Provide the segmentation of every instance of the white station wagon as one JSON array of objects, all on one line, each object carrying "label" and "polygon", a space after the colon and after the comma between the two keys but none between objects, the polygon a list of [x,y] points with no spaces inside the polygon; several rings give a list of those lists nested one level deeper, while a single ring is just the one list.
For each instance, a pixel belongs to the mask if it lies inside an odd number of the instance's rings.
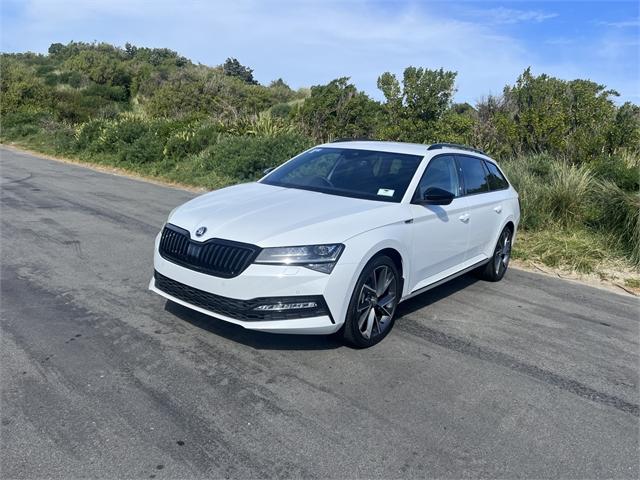
[{"label": "white station wagon", "polygon": [[255,330],[282,333],[328,334],[339,332],[352,346],[369,347],[390,333],[398,303],[476,268],[487,281],[499,281],[505,274],[520,216],[518,195],[494,160],[477,150],[454,144],[429,145],[371,141],[340,141],[311,148],[269,172],[257,182],[227,187],[198,197],[173,210],[155,242],[154,275],[148,288],[172,301],[211,316]]}]

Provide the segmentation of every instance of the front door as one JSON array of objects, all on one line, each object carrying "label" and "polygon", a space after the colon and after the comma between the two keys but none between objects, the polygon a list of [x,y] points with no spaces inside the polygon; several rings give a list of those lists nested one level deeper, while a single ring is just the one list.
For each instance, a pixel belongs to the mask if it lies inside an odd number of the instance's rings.
[{"label": "front door", "polygon": [[[455,160],[452,155],[441,155],[431,159],[415,192],[414,200],[410,206],[413,220],[413,239],[411,265],[411,287],[409,291],[415,291],[451,274],[465,261],[468,238],[468,222],[467,199],[461,195],[461,187]],[[457,195],[449,205],[420,205],[413,202],[424,197],[425,190],[433,187],[442,189]]]}]

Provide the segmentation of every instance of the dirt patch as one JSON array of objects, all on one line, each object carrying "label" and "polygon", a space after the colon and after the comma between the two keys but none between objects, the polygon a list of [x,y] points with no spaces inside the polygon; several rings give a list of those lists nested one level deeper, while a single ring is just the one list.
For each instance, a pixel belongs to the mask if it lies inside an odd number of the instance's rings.
[{"label": "dirt patch", "polygon": [[511,266],[520,269],[540,273],[567,280],[574,281],[592,286],[598,288],[602,288],[613,292],[635,296],[640,296],[640,288],[636,286],[639,276],[637,272],[623,268],[604,265],[599,265],[599,273],[582,273],[570,270],[543,265],[536,262],[519,260],[511,260]]}]

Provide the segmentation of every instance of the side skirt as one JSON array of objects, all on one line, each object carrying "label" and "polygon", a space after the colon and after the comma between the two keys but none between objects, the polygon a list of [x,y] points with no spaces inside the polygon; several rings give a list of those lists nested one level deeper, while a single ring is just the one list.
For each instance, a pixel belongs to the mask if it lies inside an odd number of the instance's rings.
[{"label": "side skirt", "polygon": [[401,299],[399,303],[437,287],[451,280],[467,273],[479,267],[488,264],[491,258],[481,261],[446,277],[431,284],[414,291],[410,293],[406,296]]}]

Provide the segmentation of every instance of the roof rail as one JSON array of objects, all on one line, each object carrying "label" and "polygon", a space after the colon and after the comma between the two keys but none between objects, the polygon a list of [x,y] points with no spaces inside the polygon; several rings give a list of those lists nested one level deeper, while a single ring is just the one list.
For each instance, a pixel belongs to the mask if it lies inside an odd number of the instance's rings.
[{"label": "roof rail", "polygon": [[376,139],[372,139],[364,137],[358,137],[356,138],[339,138],[331,141],[330,143],[336,143],[354,141],[380,141]]},{"label": "roof rail", "polygon": [[463,150],[470,151],[484,155],[486,155],[482,150],[470,147],[465,145],[450,143],[436,143],[430,145],[427,150],[432,150],[446,148],[450,148]]}]

